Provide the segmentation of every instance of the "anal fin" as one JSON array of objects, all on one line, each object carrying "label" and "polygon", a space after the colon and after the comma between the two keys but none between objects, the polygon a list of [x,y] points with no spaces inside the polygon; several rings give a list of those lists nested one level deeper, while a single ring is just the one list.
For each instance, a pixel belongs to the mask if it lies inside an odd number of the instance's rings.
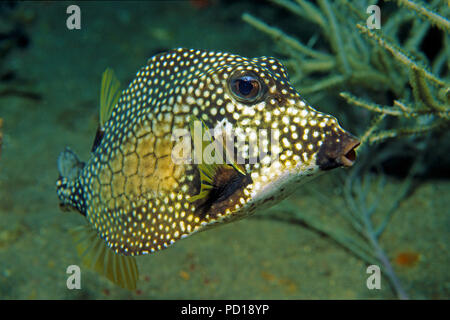
[{"label": "anal fin", "polygon": [[123,288],[131,290],[136,289],[136,285],[139,275],[137,265],[134,257],[116,254],[112,249],[108,248],[104,240],[99,237],[94,229],[87,225],[83,225],[70,231],[75,241],[77,250],[82,259],[83,264],[93,269],[113,282]]}]

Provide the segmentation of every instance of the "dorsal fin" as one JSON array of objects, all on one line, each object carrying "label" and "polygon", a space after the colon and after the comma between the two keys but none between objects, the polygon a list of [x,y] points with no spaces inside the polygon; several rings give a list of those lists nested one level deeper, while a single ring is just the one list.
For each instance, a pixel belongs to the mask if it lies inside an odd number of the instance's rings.
[{"label": "dorsal fin", "polygon": [[100,126],[103,127],[106,122],[110,117],[113,109],[115,105],[116,105],[120,95],[120,82],[116,77],[113,70],[110,68],[108,68],[103,72],[102,79],[100,97],[100,116],[99,118],[100,122]]},{"label": "dorsal fin", "polygon": [[120,82],[116,77],[113,70],[110,68],[108,68],[103,72],[102,77],[100,95],[99,127],[98,127],[91,151],[93,152],[97,148],[101,141],[104,133],[104,126],[107,120],[111,117],[112,111],[114,107],[117,103],[120,95]]}]

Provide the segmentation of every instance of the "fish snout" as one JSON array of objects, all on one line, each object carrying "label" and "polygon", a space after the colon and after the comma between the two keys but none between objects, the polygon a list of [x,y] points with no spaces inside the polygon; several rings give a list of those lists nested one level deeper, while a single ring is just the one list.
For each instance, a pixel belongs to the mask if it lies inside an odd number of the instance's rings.
[{"label": "fish snout", "polygon": [[324,170],[328,170],[343,166],[348,167],[352,166],[356,158],[356,154],[355,149],[360,145],[360,141],[356,138],[350,134],[342,131],[338,134],[334,134],[326,137],[324,142],[320,148],[317,154],[316,162],[320,169]]}]

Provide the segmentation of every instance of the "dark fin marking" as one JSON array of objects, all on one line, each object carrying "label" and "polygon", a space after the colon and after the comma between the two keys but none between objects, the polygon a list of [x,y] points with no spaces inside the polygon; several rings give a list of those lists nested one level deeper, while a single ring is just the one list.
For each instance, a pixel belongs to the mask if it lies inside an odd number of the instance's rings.
[{"label": "dark fin marking", "polygon": [[[243,188],[253,181],[251,177],[245,172],[243,168],[239,165],[228,155],[228,151],[223,144],[222,141],[214,140],[209,133],[209,129],[205,123],[194,116],[192,116],[189,124],[191,133],[194,143],[194,158],[198,168],[200,177],[200,192],[196,195],[190,197],[189,202],[199,201],[199,210],[201,215],[205,215],[214,203],[221,202],[225,200],[232,195],[238,190]],[[225,158],[221,157],[222,160],[232,161],[230,164],[225,163],[219,164],[209,161],[203,160],[203,150],[213,143],[217,144],[215,150],[222,150],[225,154]],[[195,150],[195,143],[199,138],[202,143],[201,150]],[[202,131],[195,130],[194,125],[196,122],[201,124]],[[205,141],[202,137],[206,137]]]},{"label": "dark fin marking", "polygon": [[202,216],[206,215],[211,208],[213,204],[225,201],[237,191],[245,188],[248,184],[253,182],[250,175],[244,175],[231,167],[228,168],[222,167],[217,170],[213,179],[212,187],[208,194],[204,199],[204,200],[198,207],[199,212],[201,217]]},{"label": "dark fin marking", "polygon": [[104,131],[102,127],[99,126],[97,129],[93,144],[91,150],[91,152],[94,152],[100,144],[101,141],[104,135]]}]

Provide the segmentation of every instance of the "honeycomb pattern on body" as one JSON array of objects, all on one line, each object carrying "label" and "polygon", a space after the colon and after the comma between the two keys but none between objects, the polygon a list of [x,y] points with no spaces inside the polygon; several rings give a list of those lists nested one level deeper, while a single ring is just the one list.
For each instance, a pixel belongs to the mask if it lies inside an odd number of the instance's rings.
[{"label": "honeycomb pattern on body", "polygon": [[[335,135],[338,142],[340,129],[335,118],[316,111],[305,102],[289,83],[285,68],[275,58],[265,57],[249,59],[233,54],[179,48],[153,57],[137,73],[135,78],[123,92],[109,119],[105,125],[105,133],[99,145],[84,168],[76,187],[82,189],[85,212],[88,219],[108,245],[118,253],[129,255],[145,254],[165,248],[179,239],[217,223],[231,221],[252,213],[263,203],[276,202],[289,193],[285,187],[275,190],[280,177],[293,176],[296,183],[302,177],[316,173],[315,156],[326,135]],[[203,120],[210,129],[220,125],[231,128],[235,134],[248,136],[250,140],[258,139],[267,156],[254,163],[244,163],[245,170],[253,181],[244,188],[236,191],[220,204],[214,204],[209,212],[203,215],[198,214],[195,202],[191,203],[188,199],[200,191],[199,173],[195,164],[177,164],[172,160],[171,153],[176,142],[171,138],[174,129],[188,129],[191,114]],[[229,90],[228,81],[232,73],[241,71],[256,74],[267,90],[264,99],[254,104],[248,104],[238,101]],[[274,132],[279,144],[276,151],[279,157],[273,162],[270,155],[274,151],[269,144],[268,131]],[[247,146],[236,149],[236,155],[248,160],[252,155]],[[275,196],[258,197],[267,193]]]}]

